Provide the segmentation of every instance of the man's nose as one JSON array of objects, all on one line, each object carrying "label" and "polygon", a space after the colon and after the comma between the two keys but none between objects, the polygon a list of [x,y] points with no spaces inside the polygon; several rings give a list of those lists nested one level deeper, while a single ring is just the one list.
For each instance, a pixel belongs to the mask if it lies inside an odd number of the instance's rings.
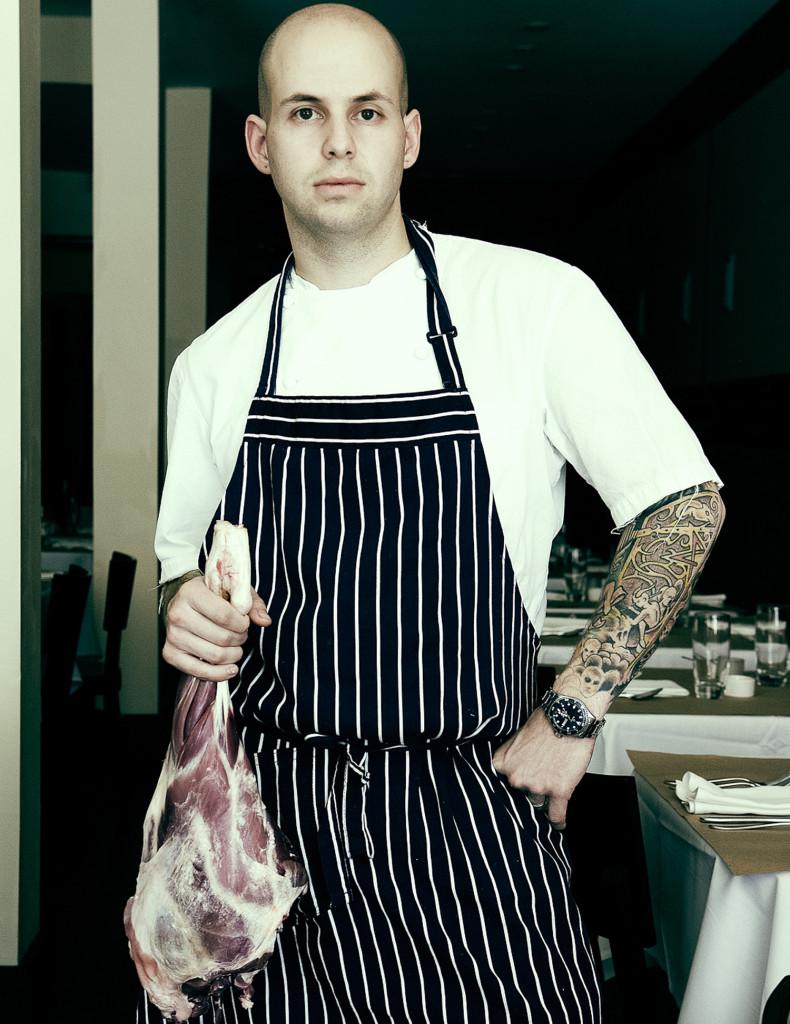
[{"label": "man's nose", "polygon": [[355,151],[354,141],[350,126],[344,119],[333,119],[328,122],[323,148],[323,155],[328,158],[345,158],[354,155]]}]

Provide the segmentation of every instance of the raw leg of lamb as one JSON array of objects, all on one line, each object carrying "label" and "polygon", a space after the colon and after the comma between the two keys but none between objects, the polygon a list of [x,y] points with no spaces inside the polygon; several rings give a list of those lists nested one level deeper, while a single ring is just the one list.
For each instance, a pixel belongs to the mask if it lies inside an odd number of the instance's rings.
[{"label": "raw leg of lamb", "polygon": [[[171,740],[157,786],[145,820],[142,858],[135,895],[126,903],[124,922],[130,950],[142,985],[167,1019],[183,1022],[216,1008],[222,989],[234,983],[245,1008],[251,1007],[252,980],[271,955],[277,935],[295,900],[306,888],[306,875],[301,862],[262,804],[254,774],[235,728],[228,685],[183,676],[178,689]],[[251,608],[250,559],[246,528],[219,521],[215,526],[205,577],[207,585],[246,615]]]}]

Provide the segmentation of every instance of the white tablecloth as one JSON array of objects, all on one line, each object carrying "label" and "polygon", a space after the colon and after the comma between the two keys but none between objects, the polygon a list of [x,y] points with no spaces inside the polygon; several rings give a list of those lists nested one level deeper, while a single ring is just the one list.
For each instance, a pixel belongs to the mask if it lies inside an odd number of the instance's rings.
[{"label": "white tablecloth", "polygon": [[643,780],[637,776],[641,815],[658,943],[651,952],[666,971],[670,990],[681,1007],[678,1024],[760,1024],[763,1007],[770,994],[790,970],[790,873],[736,876],[693,829]]},{"label": "white tablecloth", "polygon": [[596,741],[590,771],[601,774],[616,775],[632,774],[633,768],[625,750],[648,750],[672,753],[714,754],[750,757],[790,757],[790,718],[777,716],[719,715],[662,715],[615,713],[607,716],[606,724]]}]

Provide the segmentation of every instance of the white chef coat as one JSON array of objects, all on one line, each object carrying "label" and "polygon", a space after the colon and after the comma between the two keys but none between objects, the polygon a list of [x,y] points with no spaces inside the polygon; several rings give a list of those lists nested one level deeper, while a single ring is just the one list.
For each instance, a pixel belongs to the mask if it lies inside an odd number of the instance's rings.
[{"label": "white chef coat", "polygon": [[[563,522],[566,460],[597,489],[618,527],[664,496],[707,480],[721,482],[688,424],[671,402],[624,327],[591,279],[576,267],[538,252],[434,233],[439,278],[456,328],[459,359],[477,415],[496,506],[525,607],[538,632],[545,616],[548,564],[551,542]],[[154,543],[163,582],[196,567],[200,545],[232,473],[260,373],[276,279],[269,280],[193,342],[175,361],[168,391],[168,465]],[[276,389],[279,394],[300,396],[381,394],[439,389],[442,383],[426,332],[425,277],[413,250],[358,287],[324,291],[293,273],[284,298],[282,343]]]}]

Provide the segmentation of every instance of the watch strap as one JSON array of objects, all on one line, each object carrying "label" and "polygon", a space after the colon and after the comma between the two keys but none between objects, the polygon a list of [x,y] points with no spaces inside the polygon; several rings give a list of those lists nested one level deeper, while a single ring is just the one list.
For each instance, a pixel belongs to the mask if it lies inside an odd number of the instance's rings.
[{"label": "watch strap", "polygon": [[592,722],[589,723],[579,738],[594,738],[598,736],[606,723],[606,718],[598,719],[593,718]]}]

